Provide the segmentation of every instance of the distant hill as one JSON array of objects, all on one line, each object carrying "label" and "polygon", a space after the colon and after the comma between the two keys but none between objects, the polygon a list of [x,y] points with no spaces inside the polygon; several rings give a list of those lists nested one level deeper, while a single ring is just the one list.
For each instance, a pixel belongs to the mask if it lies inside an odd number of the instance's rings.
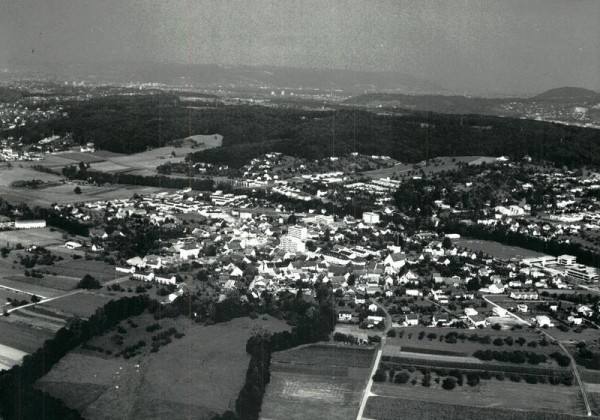
[{"label": "distant hill", "polygon": [[589,89],[574,87],[562,87],[558,88],[552,89],[531,98],[538,101],[542,100],[545,101],[561,101],[584,102],[593,101],[600,102],[600,93]]},{"label": "distant hill", "polygon": [[344,102],[348,105],[382,106],[399,108],[414,111],[422,111],[457,114],[476,114],[487,113],[490,109],[507,101],[511,101],[509,99],[489,98],[468,97],[455,95],[451,96],[443,95],[413,95],[382,93],[370,93],[351,98]]},{"label": "distant hill", "polygon": [[394,109],[398,110],[435,112],[449,114],[480,114],[506,117],[529,118],[580,125],[588,124],[592,126],[600,127],[600,93],[587,89],[571,87],[563,87],[554,89],[529,98],[490,98],[436,95],[411,95],[387,93],[369,93],[350,98],[344,102],[344,106],[358,106],[373,109]]}]

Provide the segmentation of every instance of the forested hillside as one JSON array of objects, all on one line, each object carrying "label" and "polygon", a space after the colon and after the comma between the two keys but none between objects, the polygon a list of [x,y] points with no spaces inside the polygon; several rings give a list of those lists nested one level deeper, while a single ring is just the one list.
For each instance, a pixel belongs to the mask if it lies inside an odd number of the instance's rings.
[{"label": "forested hillside", "polygon": [[68,105],[68,117],[55,120],[43,126],[33,127],[23,134],[26,141],[33,142],[39,140],[43,134],[72,132],[76,141],[82,142],[93,141],[98,148],[123,153],[131,153],[165,145],[169,141],[195,134],[220,134],[224,136],[223,147],[195,153],[191,159],[240,166],[255,156],[270,151],[279,151],[305,158],[319,158],[356,151],[365,154],[387,155],[404,162],[414,162],[437,156],[470,155],[506,155],[517,160],[526,155],[549,160],[561,165],[589,165],[600,166],[600,130],[528,120],[476,115],[449,115],[430,113],[416,113],[401,116],[379,115],[368,111],[344,108],[339,110],[317,111],[256,106],[216,106],[212,103],[192,109],[184,107],[176,96],[163,94],[145,96],[100,98]]}]

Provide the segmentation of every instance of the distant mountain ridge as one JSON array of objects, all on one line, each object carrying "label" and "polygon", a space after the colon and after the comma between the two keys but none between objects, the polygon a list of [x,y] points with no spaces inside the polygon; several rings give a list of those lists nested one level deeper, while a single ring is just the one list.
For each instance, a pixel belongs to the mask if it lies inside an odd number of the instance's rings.
[{"label": "distant mountain ridge", "polygon": [[370,108],[392,108],[400,110],[434,112],[450,114],[480,114],[502,116],[519,117],[566,122],[583,125],[588,124],[600,127],[600,93],[588,89],[573,87],[559,87],[528,98],[494,98],[436,95],[411,95],[387,93],[372,93],[356,96],[344,101],[345,106],[360,106]]}]

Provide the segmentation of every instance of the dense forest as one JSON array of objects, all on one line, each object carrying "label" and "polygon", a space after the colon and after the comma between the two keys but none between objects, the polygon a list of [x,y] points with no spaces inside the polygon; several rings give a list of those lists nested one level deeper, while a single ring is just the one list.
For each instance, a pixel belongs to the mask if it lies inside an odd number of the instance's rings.
[{"label": "dense forest", "polygon": [[223,147],[194,153],[192,160],[228,164],[237,168],[251,158],[267,151],[282,151],[295,156],[314,159],[356,151],[365,154],[387,155],[404,162],[414,162],[437,156],[474,155],[506,155],[517,160],[526,155],[568,166],[589,165],[600,166],[600,130],[537,121],[478,115],[450,115],[430,113],[413,113],[406,115],[380,115],[364,110],[346,109],[315,111],[257,106],[216,106],[212,104],[199,104],[193,109],[184,106],[176,96],[163,93],[145,96],[95,98],[89,101],[67,104],[66,109],[69,116],[26,128],[20,133],[26,142],[36,142],[45,135],[72,132],[75,140],[82,143],[92,141],[100,149],[124,153],[131,153],[165,145],[169,141],[195,134],[220,134],[224,136]]}]

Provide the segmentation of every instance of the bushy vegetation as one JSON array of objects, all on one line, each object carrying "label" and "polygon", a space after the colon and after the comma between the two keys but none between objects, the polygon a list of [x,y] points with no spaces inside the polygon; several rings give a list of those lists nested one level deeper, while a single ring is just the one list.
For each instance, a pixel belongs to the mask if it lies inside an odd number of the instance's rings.
[{"label": "bushy vegetation", "polygon": [[87,274],[77,283],[76,288],[83,289],[100,289],[102,286],[100,282],[92,276],[88,274]]}]

